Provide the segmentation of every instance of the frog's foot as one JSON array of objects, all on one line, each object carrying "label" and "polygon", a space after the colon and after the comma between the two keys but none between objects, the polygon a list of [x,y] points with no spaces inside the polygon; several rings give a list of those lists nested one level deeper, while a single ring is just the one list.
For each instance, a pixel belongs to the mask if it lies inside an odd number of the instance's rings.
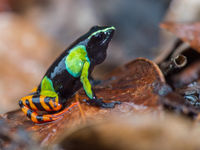
[{"label": "frog's foot", "polygon": [[73,103],[69,106],[63,110],[57,113],[52,114],[51,116],[56,117],[58,117],[69,111],[71,109],[76,105],[78,105],[78,102],[75,102]]},{"label": "frog's foot", "polygon": [[116,104],[120,104],[122,103],[118,101],[114,101],[107,103],[102,101],[102,99],[90,99],[92,100],[88,100],[87,103],[89,103],[91,105],[100,107],[105,108],[114,108]]}]

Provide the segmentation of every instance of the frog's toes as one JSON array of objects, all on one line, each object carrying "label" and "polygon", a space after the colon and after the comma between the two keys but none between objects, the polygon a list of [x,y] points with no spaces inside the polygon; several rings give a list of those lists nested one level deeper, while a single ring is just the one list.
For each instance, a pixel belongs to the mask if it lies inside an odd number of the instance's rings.
[{"label": "frog's toes", "polygon": [[117,101],[112,101],[114,102],[110,102],[108,103],[102,102],[102,105],[99,107],[106,108],[114,108],[116,104],[121,104],[121,102]]},{"label": "frog's toes", "polygon": [[121,104],[121,102],[117,101],[108,102],[108,103],[102,101],[102,99],[91,99],[93,100],[88,100],[87,103],[89,103],[91,105],[100,107],[105,108],[114,108],[116,104]]}]

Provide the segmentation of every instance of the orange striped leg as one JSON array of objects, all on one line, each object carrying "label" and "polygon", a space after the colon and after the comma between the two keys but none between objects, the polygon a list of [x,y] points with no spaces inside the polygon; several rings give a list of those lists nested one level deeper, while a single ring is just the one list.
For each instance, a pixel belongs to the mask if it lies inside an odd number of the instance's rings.
[{"label": "orange striped leg", "polygon": [[54,117],[53,115],[38,115],[38,113],[37,113],[34,111],[33,111],[27,107],[26,106],[22,106],[21,108],[24,113],[26,114],[29,119],[35,123],[42,123],[54,121],[61,118],[63,117],[61,116],[57,117],[59,116]]},{"label": "orange striped leg", "polygon": [[50,97],[38,95],[30,95],[26,96],[22,98],[20,99],[22,100],[20,100],[23,105],[35,111],[47,111],[45,112],[59,111],[62,107],[62,105],[58,103],[58,98],[54,97]]},{"label": "orange striped leg", "polygon": [[62,115],[75,105],[77,105],[77,103],[73,103],[68,107],[62,111],[54,114],[48,115],[37,115],[39,114],[35,112],[39,110],[42,111],[47,111],[45,112],[55,111],[59,111],[62,107],[62,105],[58,103],[58,98],[52,97],[41,96],[33,95],[28,95],[30,96],[23,97],[19,102],[19,104],[22,110],[33,122],[38,123],[48,122],[56,120],[62,117],[61,115]]},{"label": "orange striped leg", "polygon": [[[35,104],[34,104],[32,100],[33,100],[32,96],[28,96],[23,98],[19,101],[19,104],[22,110],[27,116],[29,118],[34,122],[36,123],[40,123],[53,121],[58,119],[62,117],[61,116],[45,115],[40,115],[35,111],[39,110]],[[30,98],[32,99],[27,99]],[[49,108],[44,108],[47,109]]]}]

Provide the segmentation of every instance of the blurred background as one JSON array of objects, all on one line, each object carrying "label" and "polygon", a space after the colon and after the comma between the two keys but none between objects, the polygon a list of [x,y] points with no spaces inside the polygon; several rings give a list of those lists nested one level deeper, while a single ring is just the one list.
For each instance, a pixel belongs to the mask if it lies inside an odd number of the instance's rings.
[{"label": "blurred background", "polygon": [[186,22],[196,21],[200,19],[200,0],[110,0],[34,0],[0,0],[0,88],[0,95],[1,99],[0,112],[1,113],[18,108],[18,100],[29,92],[33,87],[37,86],[48,67],[57,56],[77,38],[88,31],[93,25],[114,25],[117,30],[115,35],[108,49],[108,57],[104,63],[95,69],[94,77],[101,79],[109,71],[137,57],[145,57],[153,60],[162,50],[162,47],[172,39],[171,35],[161,32],[159,28],[159,23],[163,21]]}]

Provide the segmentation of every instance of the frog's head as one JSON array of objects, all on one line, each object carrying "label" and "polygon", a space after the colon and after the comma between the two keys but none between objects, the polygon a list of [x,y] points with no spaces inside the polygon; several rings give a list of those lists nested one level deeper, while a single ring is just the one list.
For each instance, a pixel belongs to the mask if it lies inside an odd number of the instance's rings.
[{"label": "frog's head", "polygon": [[106,52],[108,45],[112,38],[115,30],[115,27],[111,26],[95,26],[90,29],[90,30],[87,34],[86,47],[88,54],[89,57],[91,61],[92,62],[96,65],[101,63],[105,60],[106,56]]}]

